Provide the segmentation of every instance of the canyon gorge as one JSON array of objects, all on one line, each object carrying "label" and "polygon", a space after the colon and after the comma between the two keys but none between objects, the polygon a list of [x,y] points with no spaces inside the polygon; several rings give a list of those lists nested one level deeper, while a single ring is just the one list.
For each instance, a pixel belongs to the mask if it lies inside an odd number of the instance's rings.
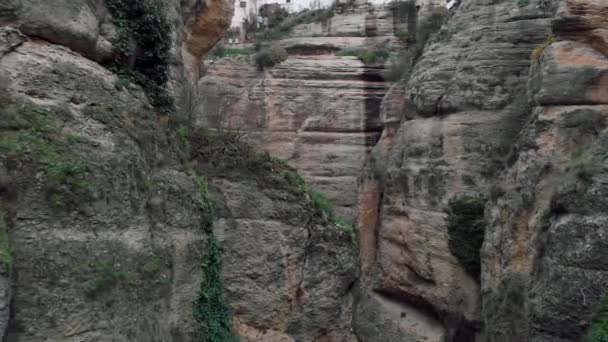
[{"label": "canyon gorge", "polygon": [[423,342],[608,342],[608,0],[461,0],[448,10],[443,0],[416,0],[374,4],[358,1],[338,2],[327,8],[288,14],[277,10],[267,15],[269,28],[251,27],[235,45],[230,26],[236,4],[230,0],[0,0],[0,328],[3,341],[112,341]]}]

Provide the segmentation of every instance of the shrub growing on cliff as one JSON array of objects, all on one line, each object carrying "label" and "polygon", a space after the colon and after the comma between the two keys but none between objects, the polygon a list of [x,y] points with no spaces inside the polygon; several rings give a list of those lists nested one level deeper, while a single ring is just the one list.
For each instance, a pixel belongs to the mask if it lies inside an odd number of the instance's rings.
[{"label": "shrub growing on cliff", "polygon": [[318,191],[311,191],[309,194],[313,208],[319,213],[325,217],[330,218],[333,210],[332,206],[330,202],[324,194]]},{"label": "shrub growing on cliff", "polygon": [[255,62],[259,70],[272,67],[286,60],[288,56],[287,52],[284,48],[276,46],[272,46],[261,50],[255,55]]},{"label": "shrub growing on cliff", "polygon": [[331,220],[331,223],[336,227],[346,233],[350,236],[353,243],[353,244],[357,244],[356,234],[354,226],[348,223],[345,219],[340,216],[338,216],[334,215]]},{"label": "shrub growing on cliff", "polygon": [[30,165],[39,166],[45,177],[45,189],[50,198],[52,204],[80,202],[83,198],[75,195],[88,195],[89,191],[88,176],[92,163],[76,154],[77,147],[73,138],[63,133],[53,119],[53,115],[43,108],[27,103],[18,103],[8,100],[6,104],[0,108],[0,130],[6,130],[0,132],[0,151],[11,160]]},{"label": "shrub growing on cliff", "polygon": [[599,305],[598,312],[594,321],[585,337],[584,342],[608,342],[608,291],[606,291]]},{"label": "shrub growing on cliff", "polygon": [[184,127],[175,132],[179,147],[179,152],[186,160],[201,159],[216,172],[232,172],[245,171],[254,176],[257,180],[266,184],[271,184],[275,187],[287,189],[297,196],[302,196],[306,191],[306,184],[295,168],[282,160],[271,156],[266,152],[258,151],[245,140],[243,133],[235,131],[214,131],[202,128],[188,130]]},{"label": "shrub growing on cliff", "polygon": [[88,266],[89,270],[93,272],[94,278],[88,281],[84,285],[84,290],[86,295],[93,298],[116,287],[120,287],[129,286],[134,282],[131,274],[119,264],[109,261],[97,261],[89,264]]},{"label": "shrub growing on cliff", "polygon": [[342,217],[338,215],[334,212],[332,204],[322,192],[312,190],[308,193],[312,207],[314,208],[318,216],[325,220],[334,227],[348,234],[351,238],[353,244],[357,244],[356,237],[355,228],[350,224]]},{"label": "shrub growing on cliff", "polygon": [[484,211],[486,199],[479,196],[463,196],[454,198],[449,201],[449,207],[447,211],[447,226],[449,238],[449,248],[451,252],[460,262],[468,273],[478,279],[480,275],[481,268],[480,257],[480,250],[483,242],[485,230]]},{"label": "shrub growing on cliff", "polygon": [[[165,86],[168,80],[168,68],[170,56],[171,38],[171,25],[165,14],[165,2],[160,0],[107,0],[106,3],[115,25],[118,29],[118,36],[113,43],[117,52],[113,63],[115,67],[123,73],[128,73],[133,81],[142,87],[153,105],[164,111],[169,112],[173,111],[173,102],[167,91]],[[131,42],[135,43],[138,49],[133,49]],[[140,50],[140,53],[135,54],[135,50]]]},{"label": "shrub growing on cliff", "polygon": [[269,30],[265,30],[261,35],[261,38],[265,39],[276,40],[284,38],[291,32],[294,27],[300,24],[305,24],[317,22],[325,22],[332,18],[334,14],[334,8],[330,8],[328,9],[306,10],[289,17],[283,19],[279,22],[276,22]]}]

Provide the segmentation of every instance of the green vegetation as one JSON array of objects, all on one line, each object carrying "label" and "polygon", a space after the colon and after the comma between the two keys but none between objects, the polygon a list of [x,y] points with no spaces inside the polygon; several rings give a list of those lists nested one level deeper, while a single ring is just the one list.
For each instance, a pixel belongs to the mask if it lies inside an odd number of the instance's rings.
[{"label": "green vegetation", "polygon": [[277,22],[268,29],[262,32],[259,37],[262,39],[277,40],[282,39],[289,35],[294,27],[300,24],[305,24],[317,22],[325,22],[332,18],[334,14],[334,8],[329,9],[307,10],[290,17],[288,17],[281,21]]},{"label": "green vegetation", "polygon": [[389,51],[383,50],[378,50],[352,49],[344,49],[336,52],[335,55],[338,56],[354,56],[359,58],[363,63],[367,64],[371,64],[380,63],[387,59],[390,55]]},{"label": "green vegetation", "polygon": [[353,244],[357,244],[356,234],[354,226],[350,224],[343,218],[339,216],[334,215],[331,220],[331,223],[336,227],[348,234],[351,238]]},{"label": "green vegetation", "polygon": [[199,208],[202,212],[203,218],[203,228],[204,232],[210,234],[212,233],[211,228],[212,228],[215,216],[215,206],[212,200],[209,192],[207,180],[204,176],[194,174],[194,179],[197,186],[198,193],[197,204]]},{"label": "green vegetation", "polygon": [[134,80],[130,74],[122,72],[119,72],[114,82],[114,86],[116,90],[118,90],[129,89],[134,82]]},{"label": "green vegetation", "polygon": [[72,135],[64,135],[52,118],[52,114],[40,107],[29,104],[19,104],[8,101],[0,110],[0,129],[7,129],[0,136],[0,151],[6,154],[8,158],[24,163],[40,164],[46,177],[46,188],[48,193],[54,195],[53,203],[58,205],[61,200],[57,194],[69,192],[76,194],[83,194],[89,191],[88,173],[91,169],[91,163],[75,154],[75,145],[84,142],[83,138]]},{"label": "green vegetation", "polygon": [[88,182],[85,176],[90,171],[90,165],[87,160],[79,159],[64,159],[58,158],[56,159],[48,159],[46,162],[46,174],[51,185],[67,185],[74,188],[84,189],[84,188],[88,187]]},{"label": "green vegetation", "polygon": [[225,51],[225,56],[242,55],[246,55],[244,56],[250,55],[254,52],[250,49],[246,48],[226,48]]},{"label": "green vegetation", "polygon": [[270,47],[261,49],[255,56],[255,62],[259,70],[272,67],[286,60],[288,56],[287,52],[284,48],[276,46],[272,46]]},{"label": "green vegetation", "polygon": [[323,193],[316,191],[311,191],[309,194],[312,206],[317,212],[325,217],[331,218],[333,209],[330,202]]},{"label": "green vegetation", "polygon": [[589,148],[580,148],[572,154],[571,159],[568,165],[567,170],[572,171],[581,179],[586,181],[590,180],[593,173],[593,154]]},{"label": "green vegetation", "polygon": [[68,145],[73,146],[86,143],[87,141],[88,140],[79,135],[71,133],[68,133],[66,136],[66,141]]},{"label": "green vegetation", "polygon": [[305,180],[301,176],[296,170],[288,165],[283,167],[283,175],[287,181],[290,187],[294,192],[299,193],[303,193],[307,191]]},{"label": "green vegetation", "polygon": [[[308,198],[318,217],[354,237],[354,228],[342,218],[334,214],[331,203],[321,192],[309,190],[304,180],[298,172],[285,161],[271,156],[266,152],[258,152],[243,139],[243,134],[237,132],[223,131],[211,131],[201,128],[188,131],[184,129],[177,133],[180,146],[191,146],[188,155],[189,160],[199,159],[208,162],[213,170],[226,175],[226,172],[245,171],[262,182],[272,184],[272,187],[285,189],[297,196]],[[194,175],[200,195],[197,200],[200,208],[205,214],[205,219],[214,217],[214,208],[210,198],[206,181],[204,177]],[[212,221],[207,221],[204,227],[212,227]]]},{"label": "green vegetation", "polygon": [[5,214],[4,209],[0,205],[0,265],[5,268],[9,268],[12,264],[12,254],[9,243],[8,232],[8,228],[5,219]]},{"label": "green vegetation", "polygon": [[199,194],[197,201],[203,216],[202,229],[205,233],[207,238],[203,248],[202,265],[202,278],[198,297],[194,303],[194,317],[200,323],[201,342],[224,342],[237,341],[231,330],[231,322],[229,308],[227,301],[223,292],[224,288],[221,275],[222,265],[221,249],[212,229],[213,222],[215,217],[215,211],[213,201],[210,196],[206,179],[202,176],[194,175]]},{"label": "green vegetation", "polygon": [[84,283],[84,290],[86,295],[92,298],[94,298],[103,293],[118,287],[125,287],[133,285],[133,277],[128,271],[119,264],[109,261],[95,261],[87,265],[88,271],[94,273],[94,278]]},{"label": "green vegetation", "polygon": [[213,131],[203,128],[189,130],[182,128],[176,133],[180,149],[180,153],[184,154],[184,158],[188,160],[203,160],[216,172],[231,172],[246,171],[262,182],[286,189],[297,195],[301,195],[307,190],[304,181],[294,168],[284,161],[271,156],[266,152],[259,152],[244,140],[244,133],[229,131]]},{"label": "green vegetation", "polygon": [[213,48],[212,53],[213,56],[218,58],[222,58],[228,56],[235,56],[240,55],[247,56],[253,54],[252,50],[248,48],[226,48],[223,44],[219,43]]},{"label": "green vegetation", "polygon": [[[115,25],[118,29],[118,36],[113,44],[118,53],[113,63],[119,74],[128,75],[128,80],[141,86],[154,106],[166,112],[171,112],[173,108],[173,102],[167,91],[165,86],[168,80],[168,68],[170,56],[171,34],[171,25],[165,14],[166,1],[158,0],[107,0],[106,4],[112,16]],[[125,76],[119,76],[116,86],[123,87],[127,84]],[[143,52],[136,54],[131,42],[135,43]]]},{"label": "green vegetation", "polygon": [[606,291],[599,305],[595,320],[589,329],[585,337],[584,342],[608,342],[608,291]]},{"label": "green vegetation", "polygon": [[[118,288],[123,289],[136,286],[143,286],[151,280],[158,280],[162,278],[154,278],[164,269],[172,268],[173,264],[173,260],[172,255],[167,253],[158,251],[150,254],[144,259],[139,262],[137,267],[134,266],[131,271],[127,266],[127,262],[124,263],[118,262],[114,259],[95,259],[82,264],[76,267],[75,271],[82,274],[85,279],[82,285],[83,292],[89,298],[94,299],[113,290]],[[164,277],[161,279],[168,279]]]},{"label": "green vegetation", "polygon": [[152,276],[156,274],[161,271],[165,267],[172,267],[173,263],[172,255],[156,254],[152,254],[146,262],[141,269],[144,275]]},{"label": "green vegetation", "polygon": [[517,0],[518,6],[520,7],[524,7],[529,5],[529,0]]},{"label": "green vegetation", "polygon": [[548,47],[554,42],[554,38],[553,34],[549,34],[549,35],[543,44],[540,45],[533,50],[530,56],[530,60],[534,61],[538,60],[538,59],[544,50]]},{"label": "green vegetation", "polygon": [[195,318],[201,325],[201,342],[224,342],[237,341],[231,330],[231,322],[229,308],[223,290],[223,284],[221,276],[222,261],[219,243],[212,233],[207,235],[207,240],[205,244],[202,266],[203,271],[201,285],[199,295],[197,299],[194,303],[194,314]]},{"label": "green vegetation", "polygon": [[476,196],[467,196],[463,196],[454,198],[449,201],[449,207],[447,211],[447,226],[449,238],[449,247],[451,252],[460,262],[470,274],[479,279],[481,269],[480,256],[480,250],[483,242],[485,230],[484,211],[486,200],[484,197]]},{"label": "green vegetation", "polygon": [[351,238],[354,244],[357,244],[356,237],[355,228],[350,224],[343,218],[335,214],[331,203],[324,194],[318,191],[310,191],[309,194],[310,201],[312,206],[315,210],[318,215],[327,220],[331,225],[348,234]]}]

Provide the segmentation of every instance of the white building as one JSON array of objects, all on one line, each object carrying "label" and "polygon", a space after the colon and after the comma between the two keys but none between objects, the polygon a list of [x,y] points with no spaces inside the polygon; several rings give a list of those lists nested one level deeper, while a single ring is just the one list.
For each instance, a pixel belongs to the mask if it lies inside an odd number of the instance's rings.
[{"label": "white building", "polygon": [[[318,9],[330,7],[337,0],[235,0],[235,12],[232,21],[231,27],[235,28],[242,27],[242,23],[246,20],[254,20],[258,10],[263,4],[277,4],[277,3],[289,13],[295,13],[307,9]],[[369,2],[373,4],[381,4],[390,2],[392,0],[370,0],[362,2]]]}]

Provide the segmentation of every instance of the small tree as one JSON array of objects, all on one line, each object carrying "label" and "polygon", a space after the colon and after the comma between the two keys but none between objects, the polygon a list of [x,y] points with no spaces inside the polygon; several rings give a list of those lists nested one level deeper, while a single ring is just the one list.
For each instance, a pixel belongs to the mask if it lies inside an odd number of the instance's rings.
[{"label": "small tree", "polygon": [[276,46],[271,46],[271,47],[263,49],[258,52],[255,57],[255,62],[259,69],[261,70],[272,67],[286,60],[288,56],[287,52],[284,48]]}]

